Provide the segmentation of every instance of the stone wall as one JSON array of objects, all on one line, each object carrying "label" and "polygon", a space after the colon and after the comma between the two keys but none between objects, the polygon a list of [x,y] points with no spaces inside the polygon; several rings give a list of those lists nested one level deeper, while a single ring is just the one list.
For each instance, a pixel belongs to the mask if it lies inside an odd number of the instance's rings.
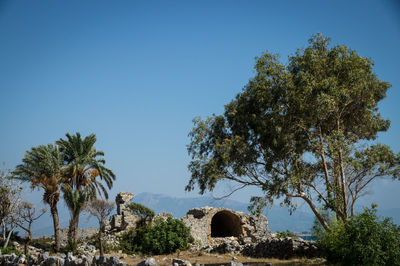
[{"label": "stone wall", "polygon": [[106,230],[110,232],[119,232],[127,230],[136,228],[136,222],[138,221],[138,217],[130,212],[128,205],[133,198],[134,194],[130,192],[120,192],[116,197],[117,214],[112,216],[106,226]]},{"label": "stone wall", "polygon": [[181,219],[186,225],[190,227],[193,238],[199,242],[202,247],[216,245],[223,242],[225,238],[239,238],[245,242],[255,242],[261,239],[270,237],[270,233],[268,229],[268,219],[264,216],[258,216],[251,215],[241,212],[237,212],[224,208],[201,207],[203,208],[195,208],[188,211],[186,216]]},{"label": "stone wall", "polygon": [[40,254],[38,257],[31,255],[27,257],[23,254],[18,256],[13,253],[9,255],[0,255],[0,265],[9,266],[17,266],[26,265],[31,266],[38,265],[46,266],[50,265],[69,266],[127,266],[126,262],[121,262],[118,258],[114,256],[109,258],[102,256],[96,256],[92,257],[88,256],[73,256],[71,252],[66,255],[62,254],[59,256],[51,256],[47,253]]}]

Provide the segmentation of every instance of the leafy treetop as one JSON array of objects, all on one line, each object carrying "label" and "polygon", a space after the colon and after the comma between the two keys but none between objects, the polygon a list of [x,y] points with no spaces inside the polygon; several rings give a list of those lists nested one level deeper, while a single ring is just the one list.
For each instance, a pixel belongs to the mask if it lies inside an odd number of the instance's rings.
[{"label": "leafy treetop", "polygon": [[376,139],[378,133],[388,130],[391,121],[382,118],[378,110],[378,104],[385,96],[390,84],[380,80],[372,70],[373,64],[370,59],[359,56],[356,52],[343,45],[330,46],[330,39],[318,34],[309,39],[309,46],[304,49],[298,49],[296,53],[289,57],[286,65],[281,63],[278,56],[267,52],[257,59],[255,67],[256,74],[234,100],[227,104],[223,115],[214,115],[204,120],[195,117],[193,130],[189,133],[190,141],[188,151],[192,159],[188,167],[191,172],[191,178],[185,190],[193,190],[196,184],[200,189],[200,193],[214,189],[219,180],[230,180],[238,185],[237,190],[246,186],[256,186],[262,189],[266,197],[254,197],[252,209],[260,213],[258,206],[273,202],[274,198],[283,198],[283,203],[295,210],[296,204],[295,198],[299,198],[305,201],[325,228],[330,227],[318,210],[318,205],[331,210],[342,220],[346,220],[349,214],[353,214],[354,202],[365,193],[365,188],[376,178],[386,176],[399,177],[399,154],[395,154],[388,146],[370,142]]}]

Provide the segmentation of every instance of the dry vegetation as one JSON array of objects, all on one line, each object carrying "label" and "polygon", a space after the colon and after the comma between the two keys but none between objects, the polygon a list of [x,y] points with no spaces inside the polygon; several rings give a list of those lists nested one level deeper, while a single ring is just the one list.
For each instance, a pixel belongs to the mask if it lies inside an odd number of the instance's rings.
[{"label": "dry vegetation", "polygon": [[272,259],[263,259],[251,258],[239,255],[225,254],[212,254],[200,252],[186,251],[182,251],[180,252],[167,255],[147,256],[132,255],[112,254],[107,254],[107,256],[117,256],[121,258],[121,260],[131,265],[136,265],[140,262],[146,259],[151,257],[155,259],[158,265],[171,265],[172,259],[177,258],[187,260],[194,264],[210,264],[229,263],[235,257],[237,262],[267,262],[272,263],[275,265],[320,265],[317,263],[310,262],[303,258],[286,260]]}]

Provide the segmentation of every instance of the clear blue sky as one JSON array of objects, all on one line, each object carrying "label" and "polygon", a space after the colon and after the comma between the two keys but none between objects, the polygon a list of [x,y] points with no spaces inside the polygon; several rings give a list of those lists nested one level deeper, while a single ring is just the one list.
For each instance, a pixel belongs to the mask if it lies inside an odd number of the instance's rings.
[{"label": "clear blue sky", "polygon": [[[194,196],[198,194],[184,192],[184,187],[189,179],[187,164],[189,160],[186,149],[189,140],[187,135],[192,126],[191,118],[223,112],[223,106],[236,95],[253,75],[254,58],[267,50],[281,55],[283,61],[298,48],[305,47],[312,34],[321,33],[332,38],[334,44],[345,44],[375,62],[375,71],[379,78],[393,84],[386,98],[380,105],[383,116],[393,121],[390,130],[380,136],[379,141],[390,145],[397,153],[400,149],[400,117],[399,113],[400,87],[400,1],[161,1],[40,1],[0,0],[0,162],[5,162],[7,168],[12,168],[21,161],[25,151],[34,146],[54,142],[68,132],[95,133],[98,138],[97,148],[104,151],[107,164],[118,176],[112,194],[125,189],[136,194],[145,191],[177,196]],[[374,185],[374,193],[368,199],[388,208],[398,206],[400,183],[380,182]],[[252,191],[243,191],[232,198],[247,202]]]}]

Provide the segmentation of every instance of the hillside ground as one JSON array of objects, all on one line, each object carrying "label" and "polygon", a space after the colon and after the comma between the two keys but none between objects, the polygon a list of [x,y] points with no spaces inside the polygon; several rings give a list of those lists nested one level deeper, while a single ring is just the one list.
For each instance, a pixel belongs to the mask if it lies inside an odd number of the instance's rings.
[{"label": "hillside ground", "polygon": [[299,258],[287,260],[271,259],[266,259],[252,258],[239,255],[225,254],[213,254],[202,252],[184,251],[180,251],[182,252],[165,255],[147,256],[131,255],[121,254],[119,253],[107,254],[107,256],[117,256],[123,261],[131,265],[136,265],[140,262],[148,258],[154,258],[158,265],[171,265],[172,259],[177,258],[187,260],[192,264],[217,264],[228,263],[234,260],[237,262],[251,262],[255,263],[258,262],[271,263],[274,265],[325,265],[317,260],[310,260],[303,258]]}]

